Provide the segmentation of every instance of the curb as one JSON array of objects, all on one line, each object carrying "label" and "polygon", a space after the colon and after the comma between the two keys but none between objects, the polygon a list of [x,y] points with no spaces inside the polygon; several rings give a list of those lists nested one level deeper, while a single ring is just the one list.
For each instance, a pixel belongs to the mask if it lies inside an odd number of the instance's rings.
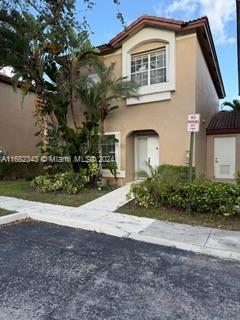
[{"label": "curb", "polygon": [[99,223],[95,221],[82,220],[80,221],[71,217],[72,218],[62,218],[54,216],[49,215],[47,217],[40,214],[34,213],[28,214],[28,216],[32,220],[45,222],[47,223],[51,223],[64,226],[71,227],[88,231],[91,231],[105,234],[122,238],[127,238],[129,235],[129,233],[124,231],[117,227],[109,226],[108,225]]},{"label": "curb", "polygon": [[204,246],[199,246],[185,243],[172,241],[155,237],[147,236],[143,236],[139,234],[135,234],[133,233],[129,235],[129,239],[136,240],[136,241],[149,243],[159,245],[175,248],[182,250],[193,252],[199,254],[204,254],[210,256],[212,256],[223,259],[228,260],[240,261],[240,253],[229,251],[216,249]]},{"label": "curb", "polygon": [[227,260],[236,261],[240,261],[240,253],[229,251],[216,249],[204,246],[193,245],[191,244],[173,241],[159,238],[160,237],[145,236],[138,233],[130,233],[123,230],[117,226],[108,225],[100,223],[96,221],[81,220],[72,218],[63,218],[49,215],[47,217],[37,213],[32,213],[30,214],[18,212],[19,213],[10,214],[6,216],[0,217],[0,226],[2,226],[21,221],[28,219],[70,227],[104,234],[121,238],[129,239],[141,242],[149,243],[157,245],[165,246],[196,253],[197,254],[203,254]]},{"label": "curb", "polygon": [[240,261],[240,253],[229,251],[216,249],[204,246],[193,245],[186,243],[173,241],[150,236],[144,236],[138,233],[130,233],[121,229],[120,227],[109,225],[103,224],[96,221],[80,220],[82,221],[72,218],[62,218],[54,216],[42,216],[41,214],[33,213],[27,216],[34,221],[40,221],[64,226],[71,227],[83,230],[95,232],[117,237],[129,239],[141,242],[149,243],[169,247],[176,248],[182,250],[193,252],[197,254],[203,254],[227,260]]},{"label": "curb", "polygon": [[12,213],[14,214],[10,214],[5,216],[0,217],[0,224],[1,226],[4,225],[19,221],[24,220],[30,217],[25,213]]}]

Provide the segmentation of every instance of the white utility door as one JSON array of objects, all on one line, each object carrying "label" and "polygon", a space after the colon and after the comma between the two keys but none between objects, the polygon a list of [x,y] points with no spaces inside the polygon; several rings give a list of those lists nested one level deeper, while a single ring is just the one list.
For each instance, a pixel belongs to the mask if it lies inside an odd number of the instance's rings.
[{"label": "white utility door", "polygon": [[235,179],[236,167],[236,138],[234,137],[216,137],[218,138],[214,138],[214,174],[216,179]]},{"label": "white utility door", "polygon": [[159,165],[159,140],[158,136],[137,136],[135,142],[135,168],[136,176],[139,177],[144,176],[144,173],[149,173],[149,164],[154,167]]}]

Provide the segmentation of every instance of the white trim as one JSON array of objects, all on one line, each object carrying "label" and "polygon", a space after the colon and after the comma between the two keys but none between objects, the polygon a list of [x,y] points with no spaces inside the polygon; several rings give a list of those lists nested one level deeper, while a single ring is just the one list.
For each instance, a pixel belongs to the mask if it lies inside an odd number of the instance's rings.
[{"label": "white trim", "polygon": [[[121,133],[119,132],[112,132],[108,131],[110,132],[105,132],[104,135],[114,135],[115,137],[118,141],[119,142],[115,144],[115,153],[117,166],[120,171],[121,163],[120,151],[121,141]],[[102,170],[103,174],[105,172],[109,172],[109,170]]]},{"label": "white trim", "polygon": [[[144,28],[123,43],[122,48],[122,76],[130,79],[131,75],[131,52],[137,47],[141,45],[147,43],[156,42],[166,43],[167,68],[167,72],[168,82],[145,86],[142,87],[138,90],[140,97],[146,95],[143,102],[154,101],[159,101],[158,98],[162,100],[160,96],[151,97],[152,94],[166,93],[168,91],[174,91],[176,88],[176,56],[175,32],[170,30],[159,29],[149,28]],[[140,98],[139,100],[135,100],[134,104],[143,103]]]},{"label": "white trim", "polygon": [[[158,50],[155,50],[147,52],[131,55],[131,73],[130,77],[137,76],[138,74],[147,73],[147,85],[143,85],[139,88],[142,89],[147,88],[147,92],[150,88],[152,89],[153,87],[155,92],[156,90],[156,85],[158,90],[159,83],[160,84],[168,82],[168,72],[169,62],[168,53],[169,55],[168,45],[165,45],[165,47]],[[156,84],[151,84],[151,72],[153,71],[157,71],[159,70],[166,70],[166,81],[158,82],[154,83]],[[160,54],[164,56],[165,60],[165,65],[161,67],[158,67],[156,63],[155,69],[151,69],[151,56],[154,54],[156,56]],[[134,62],[134,66],[136,67],[136,60],[137,60],[140,59],[143,61],[143,59],[147,59],[148,63],[148,68],[145,70],[136,70],[132,73],[132,62]]]},{"label": "white trim", "polygon": [[151,102],[162,101],[171,100],[171,92],[169,91],[165,91],[167,92],[153,93],[155,94],[143,95],[138,98],[139,99],[135,98],[131,98],[127,99],[127,105],[133,105],[147,103]]},{"label": "white trim", "polygon": [[137,146],[138,142],[138,138],[139,136],[135,134],[134,139],[134,177],[136,181],[137,177],[138,179],[136,169],[138,166],[138,144]]},{"label": "white trim", "polygon": [[[107,178],[110,177],[108,178],[113,178],[113,176],[109,170],[103,169],[102,172],[103,177]],[[118,170],[117,173],[117,178],[126,178],[126,174],[125,170]]]},{"label": "white trim", "polygon": [[151,84],[153,85],[144,86],[140,87],[138,91],[138,92],[140,96],[153,94],[158,93],[169,91],[170,93],[169,86],[169,82],[163,82],[165,83]]},{"label": "white trim", "polygon": [[120,131],[107,131],[109,132],[104,132],[104,135],[120,135]]},{"label": "white trim", "polygon": [[166,55],[166,82],[168,83],[170,80],[169,66],[170,64],[170,48],[169,44],[167,44],[165,45]]}]

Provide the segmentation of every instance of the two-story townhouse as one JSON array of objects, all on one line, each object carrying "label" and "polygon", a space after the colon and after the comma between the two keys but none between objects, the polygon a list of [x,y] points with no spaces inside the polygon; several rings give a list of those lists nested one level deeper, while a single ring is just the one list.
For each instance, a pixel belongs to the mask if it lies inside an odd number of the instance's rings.
[{"label": "two-story townhouse", "polygon": [[[140,86],[138,99],[133,98],[122,101],[119,109],[111,113],[105,124],[106,135],[113,135],[117,140],[111,150],[115,155],[118,166],[118,180],[119,184],[141,177],[141,172],[148,170],[147,163],[154,165],[164,164],[181,165],[186,165],[189,147],[190,136],[186,129],[187,117],[189,113],[201,113],[201,127],[200,132],[196,134],[196,139],[194,153],[194,164],[199,174],[207,174],[207,145],[206,128],[211,118],[218,110],[220,99],[225,97],[225,92],[217,57],[207,16],[193,21],[185,22],[150,16],[142,16],[108,43],[99,47],[104,60],[107,65],[114,63],[116,76],[123,77],[137,81]],[[105,176],[109,176],[106,171]]]},{"label": "two-story townhouse", "polygon": [[[226,97],[224,87],[208,20],[204,17],[193,21],[185,22],[149,16],[142,16],[108,43],[99,47],[102,56],[106,64],[115,63],[115,69],[116,77],[127,77],[138,82],[140,86],[139,93],[139,99],[122,100],[119,108],[110,114],[105,123],[106,137],[116,137],[115,145],[105,145],[107,149],[114,155],[118,166],[118,183],[123,184],[128,181],[141,177],[143,171],[148,171],[147,163],[154,165],[165,164],[186,165],[189,146],[190,135],[187,131],[187,116],[191,113],[201,113],[201,130],[196,135],[194,154],[194,163],[199,173],[208,174],[209,178],[213,178],[212,169],[207,170],[207,162],[212,163],[212,157],[207,159],[207,142],[206,129],[212,116],[218,111],[219,99]],[[33,112],[33,94],[25,98],[24,106],[21,110],[21,93],[14,93],[7,77],[0,77],[0,83],[2,114],[0,118],[0,146],[7,150],[11,154],[35,154],[37,151],[35,147],[37,139],[34,135],[35,130]],[[103,174],[111,179],[112,175],[107,171]]]}]

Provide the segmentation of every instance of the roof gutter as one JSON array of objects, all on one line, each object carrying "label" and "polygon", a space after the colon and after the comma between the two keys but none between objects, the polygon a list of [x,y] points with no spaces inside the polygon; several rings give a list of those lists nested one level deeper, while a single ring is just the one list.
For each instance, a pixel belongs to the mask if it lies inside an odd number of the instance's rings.
[{"label": "roof gutter", "polygon": [[215,46],[208,18],[206,18],[207,23],[206,23],[204,27],[206,31],[206,35],[210,44],[210,48],[213,59],[213,62],[215,67],[215,71],[219,80],[220,91],[219,96],[222,100],[223,99],[226,97],[226,94],[222,76],[218,60]]},{"label": "roof gutter", "polygon": [[[226,95],[219,65],[215,48],[212,36],[211,31],[207,17],[203,17],[198,19],[187,22],[179,21],[157,17],[149,16],[143,16],[134,22],[126,29],[117,35],[107,44],[98,47],[102,55],[105,55],[111,53],[120,48],[122,44],[127,38],[131,36],[135,33],[141,28],[147,27],[158,28],[165,28],[173,30],[179,34],[189,32],[197,32],[200,37],[200,44],[204,49],[204,55],[207,62],[210,73],[218,95],[219,99],[225,98]],[[239,3],[240,5],[240,0],[237,0]]]},{"label": "roof gutter", "polygon": [[222,129],[206,129],[206,134],[209,135],[213,135],[234,134],[240,134],[240,129],[238,128],[224,128]]}]

